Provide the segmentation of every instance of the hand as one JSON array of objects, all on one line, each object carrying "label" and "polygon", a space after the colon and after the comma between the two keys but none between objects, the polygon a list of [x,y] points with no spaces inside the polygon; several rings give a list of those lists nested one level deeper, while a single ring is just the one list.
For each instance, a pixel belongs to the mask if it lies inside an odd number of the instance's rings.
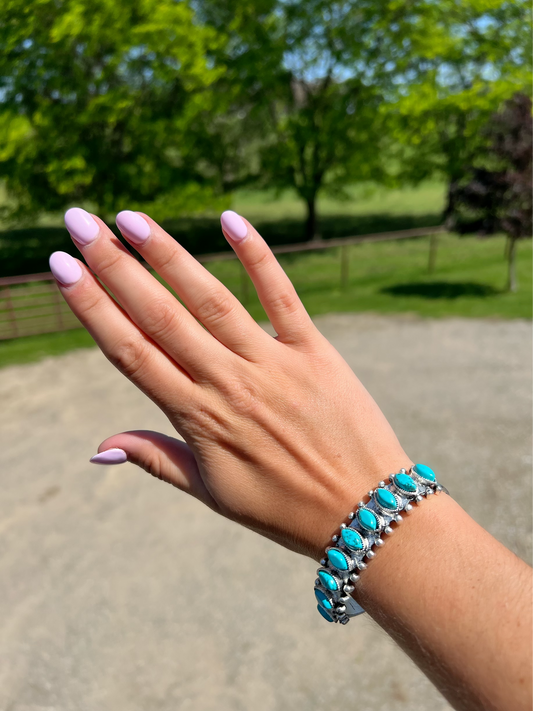
[{"label": "hand", "polygon": [[[66,225],[91,270],[65,253],[52,254],[51,267],[68,304],[93,337],[108,359],[162,409],[185,442],[158,433],[142,430],[114,435],[100,444],[99,453],[114,447],[126,451],[128,460],[202,501],[214,510],[294,550],[320,560],[332,534],[366,492],[389,474],[411,464],[383,414],[342,357],[314,326],[289,279],[264,241],[250,224],[231,211],[222,215],[223,232],[250,276],[277,337],[271,337],[252,318],[236,298],[192,256],[145,214],[126,211],[116,217],[122,234],[177,294],[186,308],[132,256],[99,218],[75,207],[66,213]],[[119,304],[106,292],[96,276],[111,290]]]}]

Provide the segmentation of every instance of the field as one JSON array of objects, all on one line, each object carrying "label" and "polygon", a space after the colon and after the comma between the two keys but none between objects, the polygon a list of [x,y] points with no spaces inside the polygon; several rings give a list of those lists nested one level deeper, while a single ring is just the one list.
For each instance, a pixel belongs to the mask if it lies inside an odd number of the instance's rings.
[{"label": "field", "polygon": [[[506,293],[505,239],[502,235],[483,240],[473,236],[441,235],[438,240],[436,267],[432,274],[428,273],[428,238],[373,244],[357,245],[349,248],[349,279],[345,290],[340,287],[340,252],[339,248],[294,255],[280,255],[279,260],[294,284],[310,315],[334,312],[412,313],[425,317],[464,317],[531,318],[532,289],[531,266],[531,240],[520,242],[517,252],[518,293]],[[379,219],[392,223],[397,215],[411,215],[415,224],[420,224],[427,218],[429,224],[437,224],[444,194],[442,185],[430,184],[414,190],[358,192],[351,204],[325,200],[319,206],[325,223],[331,227],[331,220],[363,223],[376,229]],[[43,357],[93,345],[92,338],[83,329],[0,342],[0,366],[37,360]],[[304,210],[295,199],[286,194],[276,199],[271,195],[243,193],[237,195],[232,206],[256,225],[301,220]],[[243,272],[237,260],[208,264],[210,271],[244,302],[253,317],[259,321],[267,319],[250,282],[243,288]]]}]

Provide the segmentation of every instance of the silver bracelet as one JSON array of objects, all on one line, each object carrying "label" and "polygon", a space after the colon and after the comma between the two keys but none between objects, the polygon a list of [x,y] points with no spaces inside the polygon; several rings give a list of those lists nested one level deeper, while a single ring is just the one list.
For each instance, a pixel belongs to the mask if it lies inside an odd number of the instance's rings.
[{"label": "silver bracelet", "polygon": [[381,480],[377,488],[368,492],[370,499],[369,503],[359,502],[357,510],[349,514],[350,525],[341,524],[339,535],[334,535],[332,539],[335,545],[326,548],[326,557],[320,561],[321,566],[317,571],[318,576],[315,582],[315,596],[318,603],[317,609],[324,619],[330,622],[348,623],[351,618],[366,612],[350,595],[359,579],[359,571],[366,569],[367,564],[363,559],[370,560],[376,556],[372,546],[381,547],[385,541],[380,537],[383,533],[390,535],[394,532],[389,523],[394,521],[398,523],[402,521],[401,511],[409,512],[413,509],[412,502],[418,503],[428,496],[441,491],[449,492],[444,486],[438,483],[434,471],[425,465],[416,463],[408,472],[404,469],[389,476],[389,484]]}]

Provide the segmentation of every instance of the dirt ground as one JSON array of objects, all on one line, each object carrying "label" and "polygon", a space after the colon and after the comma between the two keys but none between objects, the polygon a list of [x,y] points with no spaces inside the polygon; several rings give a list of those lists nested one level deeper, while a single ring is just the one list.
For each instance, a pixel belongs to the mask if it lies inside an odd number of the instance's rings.
[{"label": "dirt ground", "polygon": [[[316,565],[214,515],[195,501],[128,464],[118,467],[96,467],[87,462],[105,436],[128,429],[147,428],[173,433],[162,413],[107,362],[96,348],[0,371],[0,711],[311,711],[328,708],[363,709],[370,711],[441,711],[450,707],[398,647],[365,615],[342,627],[325,623],[316,613],[312,588]],[[317,317],[315,322],[346,359],[381,406],[413,460],[430,463],[456,500],[479,522],[519,556],[531,562],[531,324],[523,321],[429,320],[342,314]]]}]

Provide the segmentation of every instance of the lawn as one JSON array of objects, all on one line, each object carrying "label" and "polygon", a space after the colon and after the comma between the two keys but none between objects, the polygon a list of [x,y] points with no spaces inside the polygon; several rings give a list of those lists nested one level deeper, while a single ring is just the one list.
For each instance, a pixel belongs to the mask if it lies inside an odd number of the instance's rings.
[{"label": "lawn", "polygon": [[[529,239],[518,244],[517,255],[518,293],[505,292],[506,264],[504,257],[505,238],[501,235],[484,240],[473,236],[463,237],[439,235],[436,269],[428,275],[428,238],[349,246],[349,276],[346,288],[342,289],[340,283],[340,248],[331,248],[321,251],[277,256],[280,262],[294,284],[309,313],[315,315],[331,312],[354,311],[388,314],[409,313],[425,317],[466,317],[531,318],[532,298],[532,245]],[[396,215],[412,215],[413,225],[424,223],[436,225],[444,196],[443,186],[428,184],[415,190],[359,192],[351,204],[322,200],[319,209],[333,237],[336,222],[349,221],[372,224],[378,219],[393,221]],[[43,357],[94,345],[91,337],[83,329],[66,332],[40,335],[0,342],[0,366],[39,360]],[[233,207],[255,223],[271,224],[274,230],[279,223],[294,220],[296,225],[303,217],[303,208],[287,193],[275,201],[271,194],[241,193],[236,196]],[[249,279],[244,275],[239,261],[208,263],[209,270],[243,301],[251,314],[258,321],[265,320],[266,316]]]}]

